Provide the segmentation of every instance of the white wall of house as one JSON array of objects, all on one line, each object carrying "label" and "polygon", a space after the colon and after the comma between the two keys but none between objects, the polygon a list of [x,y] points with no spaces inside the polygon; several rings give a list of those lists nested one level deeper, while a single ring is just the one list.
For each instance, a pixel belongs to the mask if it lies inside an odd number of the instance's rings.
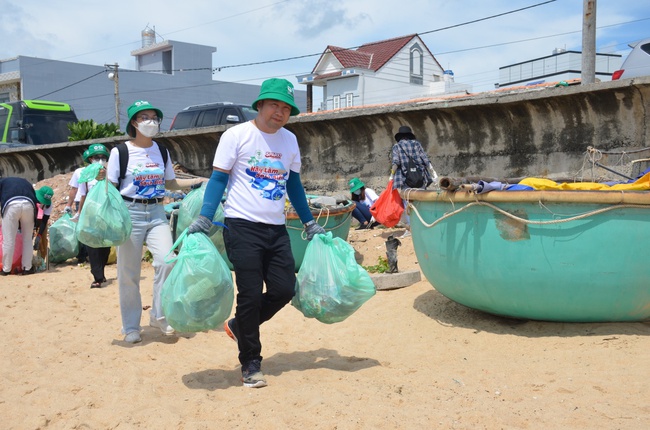
[{"label": "white wall of house", "polygon": [[[418,38],[414,38],[399,52],[380,69],[376,73],[371,70],[356,68],[354,74],[331,79],[323,89],[323,108],[327,110],[348,107],[351,93],[353,106],[380,104],[432,96],[434,91],[447,88],[444,83],[440,86],[430,86],[437,82],[443,82],[443,70]],[[336,63],[326,58],[325,68],[317,70],[319,74],[337,71]]]}]

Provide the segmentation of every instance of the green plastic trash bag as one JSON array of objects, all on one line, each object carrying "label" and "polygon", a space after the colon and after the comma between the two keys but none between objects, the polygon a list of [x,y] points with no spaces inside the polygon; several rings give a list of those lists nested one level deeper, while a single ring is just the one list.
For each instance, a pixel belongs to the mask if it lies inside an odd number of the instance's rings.
[{"label": "green plastic trash bag", "polygon": [[[168,322],[177,332],[195,332],[214,329],[224,323],[231,313],[234,300],[234,289],[232,275],[229,268],[208,237],[202,233],[187,234],[186,228],[177,240],[165,261],[169,263],[176,262],[163,286],[161,296],[163,311]],[[170,257],[174,251],[182,242],[182,247],[176,257]]]},{"label": "green plastic trash bag", "polygon": [[[94,248],[117,246],[123,243],[131,237],[132,225],[129,212],[118,190],[105,179],[96,183],[87,194],[77,225],[77,234],[80,242]],[[98,163],[88,167],[99,166]]]},{"label": "green plastic trash bag", "polygon": [[[203,200],[207,183],[203,183],[200,187],[189,192],[183,199],[178,210],[176,232],[183,232],[194,220],[198,219],[203,204]],[[214,224],[208,235],[222,257],[230,267],[232,266],[229,261],[225,250],[225,246],[223,236],[223,228]],[[222,204],[220,204],[213,218],[213,222],[218,222],[223,224],[225,218]]]},{"label": "green plastic trash bag", "polygon": [[60,263],[65,261],[70,258],[74,257],[78,254],[79,248],[78,240],[76,232],[76,223],[72,221],[70,215],[66,213],[53,223],[49,230],[49,260],[53,263]]},{"label": "green plastic trash bag", "polygon": [[376,293],[376,289],[367,271],[356,263],[354,248],[340,237],[333,238],[331,231],[324,234],[315,235],[308,245],[304,257],[303,262],[297,274],[296,291],[291,303],[307,317],[316,319],[324,323],[330,324],[342,321],[351,315]]}]

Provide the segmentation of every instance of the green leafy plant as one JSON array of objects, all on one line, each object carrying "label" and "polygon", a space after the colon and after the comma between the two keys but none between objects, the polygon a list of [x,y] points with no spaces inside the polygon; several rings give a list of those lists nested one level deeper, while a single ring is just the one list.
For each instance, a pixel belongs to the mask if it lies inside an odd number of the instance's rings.
[{"label": "green leafy plant", "polygon": [[367,272],[372,273],[386,273],[389,269],[388,263],[387,259],[379,255],[378,260],[378,264],[373,266],[362,266]]},{"label": "green leafy plant", "polygon": [[113,123],[103,124],[97,124],[91,118],[90,120],[81,120],[75,123],[69,123],[68,128],[71,133],[67,140],[72,141],[76,141],[93,139],[118,136],[123,134],[117,125]]}]

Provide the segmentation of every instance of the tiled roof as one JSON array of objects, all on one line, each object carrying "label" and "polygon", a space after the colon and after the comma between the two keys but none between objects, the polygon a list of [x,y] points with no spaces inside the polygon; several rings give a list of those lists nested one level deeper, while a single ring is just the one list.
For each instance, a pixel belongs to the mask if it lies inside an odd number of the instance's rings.
[{"label": "tiled roof", "polygon": [[343,68],[362,67],[367,69],[371,69],[372,54],[334,46],[328,46],[325,52],[329,51],[334,55],[341,64]]},{"label": "tiled roof", "polygon": [[[341,64],[343,68],[362,67],[370,70],[377,71],[402,49],[409,41],[418,35],[412,34],[410,35],[369,43],[362,45],[355,50],[328,45],[323,55],[330,51],[334,55]],[[314,73],[320,61],[319,61],[313,71]]]},{"label": "tiled roof", "polygon": [[370,68],[375,71],[379,70],[382,66],[394,56],[412,39],[418,35],[415,34],[405,36],[386,40],[362,45],[362,46],[358,48],[357,52],[370,54],[372,57],[371,66]]}]

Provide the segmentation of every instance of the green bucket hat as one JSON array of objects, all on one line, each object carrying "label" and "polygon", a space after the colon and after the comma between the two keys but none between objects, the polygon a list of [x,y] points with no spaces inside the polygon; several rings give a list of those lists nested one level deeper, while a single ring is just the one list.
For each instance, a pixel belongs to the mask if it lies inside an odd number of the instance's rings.
[{"label": "green bucket hat", "polygon": [[136,114],[144,110],[154,110],[161,121],[163,118],[163,114],[161,110],[152,106],[148,101],[140,100],[135,102],[128,108],[127,112],[128,122],[126,126],[126,131],[129,136],[134,137],[136,136],[135,130],[131,123],[132,120]]},{"label": "green bucket hat", "polygon": [[87,163],[91,157],[98,155],[104,155],[109,158],[110,154],[106,147],[102,144],[91,144],[88,148],[84,153],[84,159]]},{"label": "green bucket hat", "polygon": [[83,152],[82,156],[84,161],[87,162],[88,162],[88,149],[87,149]]},{"label": "green bucket hat", "polygon": [[262,100],[271,99],[281,101],[291,106],[291,116],[299,115],[300,111],[294,101],[294,87],[288,80],[279,78],[271,78],[262,83],[259,96],[252,104],[252,109],[257,111],[257,103]]},{"label": "green bucket hat", "polygon": [[40,203],[44,205],[49,206],[51,205],[51,200],[54,194],[54,192],[52,188],[48,186],[44,186],[35,191],[35,192],[37,199]]},{"label": "green bucket hat", "polygon": [[354,193],[356,191],[360,189],[366,185],[358,178],[357,177],[353,178],[349,181],[350,192]]}]

